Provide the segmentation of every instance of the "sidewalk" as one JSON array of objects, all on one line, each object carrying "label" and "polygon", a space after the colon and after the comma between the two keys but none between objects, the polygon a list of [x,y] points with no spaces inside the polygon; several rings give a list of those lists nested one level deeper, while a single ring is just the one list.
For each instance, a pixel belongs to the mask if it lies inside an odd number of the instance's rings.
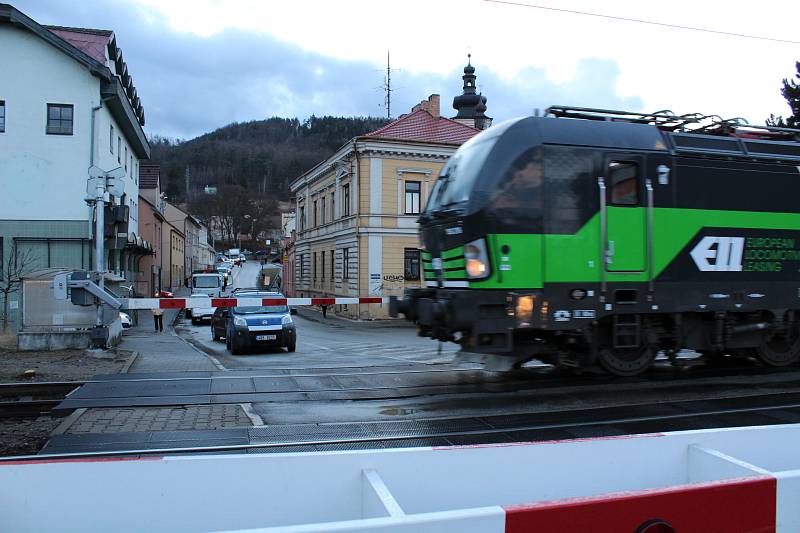
[{"label": "sidewalk", "polygon": [[[120,348],[138,352],[138,356],[129,369],[128,373],[151,372],[192,371],[215,371],[219,369],[208,356],[177,336],[173,326],[181,310],[167,308],[164,312],[164,331],[160,333],[155,333],[152,313],[147,310],[139,310],[139,324],[124,332]],[[175,297],[185,297],[189,295],[189,290],[184,287],[175,292]]]},{"label": "sidewalk", "polygon": [[372,328],[415,328],[416,326],[411,322],[403,318],[375,320],[358,320],[337,316],[333,311],[331,305],[328,309],[327,316],[323,318],[321,308],[318,307],[301,306],[296,307],[298,315],[305,319],[321,323],[338,326],[350,326],[357,325]]}]

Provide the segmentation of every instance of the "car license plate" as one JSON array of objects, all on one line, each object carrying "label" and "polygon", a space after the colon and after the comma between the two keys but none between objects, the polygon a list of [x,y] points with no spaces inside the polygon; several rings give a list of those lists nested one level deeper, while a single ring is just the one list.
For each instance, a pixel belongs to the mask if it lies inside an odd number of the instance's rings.
[{"label": "car license plate", "polygon": [[276,340],[278,336],[274,335],[259,335],[255,337],[257,341]]}]

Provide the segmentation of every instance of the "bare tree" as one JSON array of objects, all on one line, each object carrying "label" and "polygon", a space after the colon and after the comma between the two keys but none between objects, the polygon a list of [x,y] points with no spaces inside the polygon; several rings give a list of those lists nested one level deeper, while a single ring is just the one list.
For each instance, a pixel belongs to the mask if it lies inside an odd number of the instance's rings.
[{"label": "bare tree", "polygon": [[0,275],[0,293],[3,297],[3,304],[2,315],[0,315],[0,329],[4,332],[8,330],[9,312],[9,299],[10,295],[16,293],[21,286],[23,277],[36,269],[38,258],[29,248],[19,252],[15,245],[5,265],[0,265],[1,270]]}]

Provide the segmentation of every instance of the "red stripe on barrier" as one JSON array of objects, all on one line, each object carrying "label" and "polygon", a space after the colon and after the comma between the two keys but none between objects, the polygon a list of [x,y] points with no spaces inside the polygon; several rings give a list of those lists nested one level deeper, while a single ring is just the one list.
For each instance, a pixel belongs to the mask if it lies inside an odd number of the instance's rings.
[{"label": "red stripe on barrier", "polygon": [[311,301],[311,305],[335,305],[335,298],[312,298]]},{"label": "red stripe on barrier", "polygon": [[161,299],[159,302],[159,307],[162,309],[183,309],[186,305],[186,299],[182,298],[174,298],[172,299]]},{"label": "red stripe on barrier", "polygon": [[361,304],[368,303],[378,303],[378,304],[382,303],[383,299],[380,297],[368,297],[366,298],[359,298],[359,303],[363,303]]},{"label": "red stripe on barrier", "polygon": [[263,298],[262,301],[262,306],[272,306],[287,305],[287,298]]},{"label": "red stripe on barrier", "polygon": [[80,463],[103,462],[139,461],[164,460],[163,456],[145,456],[143,457],[99,457],[77,458],[47,459],[16,460],[0,461],[0,467],[9,465],[51,464],[56,463]]},{"label": "red stripe on barrier", "polygon": [[[554,501],[535,504],[506,507],[506,533],[516,533],[534,531],[538,533],[561,533],[565,531],[590,531],[594,533],[610,533],[648,531],[671,531],[679,532],[690,531],[731,531],[757,533],[775,532],[776,526],[777,479],[765,476],[684,486]],[[655,526],[661,522],[661,529]]]},{"label": "red stripe on barrier", "polygon": [[237,298],[211,298],[211,307],[235,307],[237,304]]}]

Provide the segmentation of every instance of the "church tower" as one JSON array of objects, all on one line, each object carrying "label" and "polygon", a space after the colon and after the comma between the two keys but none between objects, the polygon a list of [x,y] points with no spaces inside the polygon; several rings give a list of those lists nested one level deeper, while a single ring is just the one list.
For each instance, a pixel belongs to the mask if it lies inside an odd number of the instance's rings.
[{"label": "church tower", "polygon": [[453,101],[453,107],[457,112],[456,116],[452,118],[458,122],[483,130],[491,126],[492,118],[485,115],[487,108],[486,104],[487,98],[481,94],[477,93],[475,69],[471,64],[471,54],[468,54],[468,64],[464,67],[463,83],[463,91],[461,95],[455,97]]}]

